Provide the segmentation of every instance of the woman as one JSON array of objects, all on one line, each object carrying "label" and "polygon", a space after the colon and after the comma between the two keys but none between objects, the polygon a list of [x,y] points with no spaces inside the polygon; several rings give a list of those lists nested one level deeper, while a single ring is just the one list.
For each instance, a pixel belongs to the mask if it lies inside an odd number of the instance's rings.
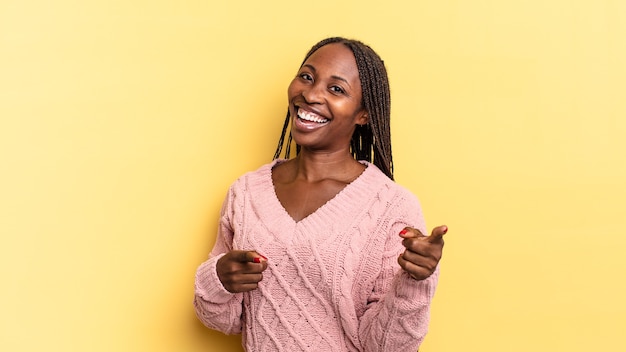
[{"label": "woman", "polygon": [[[217,241],[207,261],[199,266],[196,276],[195,305],[198,317],[207,326],[228,334],[243,333],[243,346],[250,351],[416,351],[425,336],[429,319],[429,306],[435,291],[446,226],[437,227],[427,238],[420,204],[411,193],[394,183],[389,128],[389,91],[387,75],[382,61],[372,49],[358,41],[330,37],[311,48],[288,90],[289,110],[274,161],[238,179],[231,187],[222,208]],[[287,143],[286,159],[279,159],[288,125],[292,127]],[[292,137],[299,150],[295,158],[288,159]]]}]

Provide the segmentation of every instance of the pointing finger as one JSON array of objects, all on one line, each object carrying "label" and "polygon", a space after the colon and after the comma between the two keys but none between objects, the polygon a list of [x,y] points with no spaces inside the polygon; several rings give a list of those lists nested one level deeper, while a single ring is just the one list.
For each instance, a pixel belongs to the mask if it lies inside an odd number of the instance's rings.
[{"label": "pointing finger", "polygon": [[447,225],[443,225],[437,227],[433,229],[431,235],[426,238],[426,240],[430,243],[436,243],[443,242],[443,236],[447,233],[448,229]]}]

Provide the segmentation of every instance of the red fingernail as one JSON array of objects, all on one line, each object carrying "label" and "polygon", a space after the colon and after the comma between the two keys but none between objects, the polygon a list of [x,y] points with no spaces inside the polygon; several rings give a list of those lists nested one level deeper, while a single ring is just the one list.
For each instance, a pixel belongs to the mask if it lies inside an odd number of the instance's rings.
[{"label": "red fingernail", "polygon": [[404,229],[398,234],[403,235],[405,234],[409,231],[406,229]]},{"label": "red fingernail", "polygon": [[253,257],[253,262],[255,263],[259,263],[261,262],[261,258],[257,257],[255,257],[254,259]]},{"label": "red fingernail", "polygon": [[448,230],[448,229],[447,225],[443,230],[443,234],[446,234]]}]

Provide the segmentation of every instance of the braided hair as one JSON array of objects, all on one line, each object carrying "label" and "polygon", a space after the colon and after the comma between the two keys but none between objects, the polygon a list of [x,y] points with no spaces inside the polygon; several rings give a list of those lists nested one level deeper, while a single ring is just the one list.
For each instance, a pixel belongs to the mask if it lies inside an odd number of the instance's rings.
[{"label": "braided hair", "polygon": [[[359,41],[338,37],[333,37],[322,40],[312,47],[303,60],[302,65],[318,49],[328,44],[335,43],[342,43],[352,51],[355,57],[362,89],[362,105],[369,117],[367,125],[357,125],[351,139],[350,145],[353,157],[358,160],[363,160],[373,163],[393,181],[393,167],[390,130],[390,91],[387,73],[382,59],[367,45]],[[290,121],[290,114],[288,110],[274,158],[278,159],[282,151],[288,126]],[[285,158],[290,158],[292,137],[289,133],[285,151]],[[296,146],[296,153],[300,152],[300,146]]]}]

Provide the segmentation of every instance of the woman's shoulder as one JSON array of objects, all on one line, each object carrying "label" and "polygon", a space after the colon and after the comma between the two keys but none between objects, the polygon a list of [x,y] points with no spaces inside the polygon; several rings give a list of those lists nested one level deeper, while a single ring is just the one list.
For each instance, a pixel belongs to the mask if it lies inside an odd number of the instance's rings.
[{"label": "woman's shoulder", "polygon": [[366,182],[373,188],[377,188],[376,186],[391,197],[403,199],[409,202],[420,204],[417,197],[414,193],[404,186],[391,179],[377,167],[373,164],[368,162],[363,162],[367,167],[366,172],[363,174],[367,176]]},{"label": "woman's shoulder", "polygon": [[244,173],[239,176],[230,184],[229,189],[231,192],[242,188],[246,188],[251,182],[256,183],[261,182],[265,177],[271,173],[271,169],[275,163],[275,160],[271,162],[264,164],[254,170],[248,171]]},{"label": "woman's shoulder", "polygon": [[288,160],[280,159],[275,159],[268,163],[261,165],[257,169],[246,172],[240,176],[236,179],[235,183],[250,179],[257,178],[261,177],[262,178],[267,176],[271,174],[273,169],[278,165],[281,164]]},{"label": "woman's shoulder", "polygon": [[269,172],[274,183],[280,183],[284,182],[289,179],[293,179],[294,175],[297,171],[297,166],[293,159],[275,159],[269,165]]}]

